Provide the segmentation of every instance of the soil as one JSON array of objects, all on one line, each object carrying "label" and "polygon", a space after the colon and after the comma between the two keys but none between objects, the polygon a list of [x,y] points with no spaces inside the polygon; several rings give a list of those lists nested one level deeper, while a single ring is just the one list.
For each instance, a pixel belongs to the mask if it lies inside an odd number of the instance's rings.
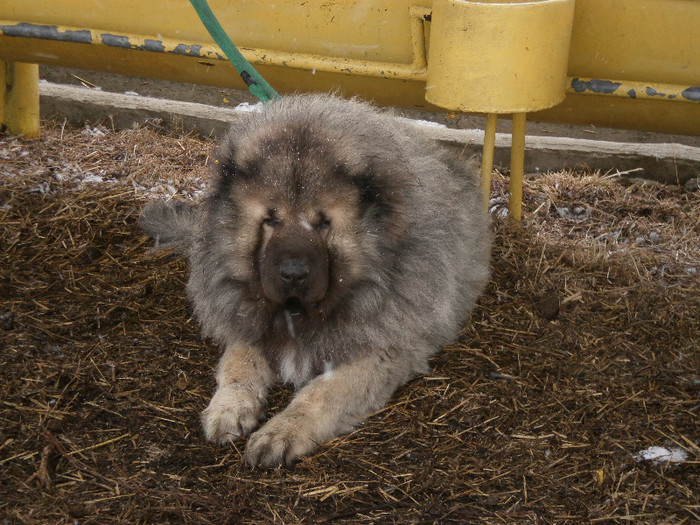
[{"label": "soil", "polygon": [[[204,442],[198,418],[214,388],[213,370],[220,351],[201,337],[184,298],[187,264],[175,254],[154,251],[135,223],[140,209],[148,200],[172,196],[198,198],[204,189],[211,142],[180,130],[164,132],[152,124],[118,132],[99,122],[79,127],[48,121],[40,141],[0,135],[0,515],[3,524],[214,523],[460,524],[467,523],[688,523],[700,521],[700,426],[700,191],[595,173],[550,172],[525,180],[522,225],[503,219],[507,180],[496,172],[490,206],[494,232],[492,281],[457,342],[434,357],[431,373],[406,385],[359,429],[325,444],[290,470],[251,470],[241,463],[242,443],[221,447]],[[270,413],[278,411],[294,393],[282,386],[273,392]],[[662,447],[669,452],[653,459],[649,447]]]}]

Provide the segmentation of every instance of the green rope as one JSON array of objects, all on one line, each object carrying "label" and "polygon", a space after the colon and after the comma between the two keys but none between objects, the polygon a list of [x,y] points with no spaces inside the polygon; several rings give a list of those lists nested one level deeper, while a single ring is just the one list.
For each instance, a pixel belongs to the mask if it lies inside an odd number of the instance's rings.
[{"label": "green rope", "polygon": [[218,21],[208,5],[206,0],[190,0],[190,1],[202,22],[216,43],[226,55],[232,63],[248,87],[249,91],[258,98],[261,102],[266,103],[273,99],[278,99],[282,97],[274,90],[243,56],[228,36]]}]

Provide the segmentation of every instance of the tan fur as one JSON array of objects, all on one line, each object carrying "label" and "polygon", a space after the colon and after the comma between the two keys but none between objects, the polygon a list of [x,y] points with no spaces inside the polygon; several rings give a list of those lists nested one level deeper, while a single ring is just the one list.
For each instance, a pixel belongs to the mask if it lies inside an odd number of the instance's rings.
[{"label": "tan fur", "polygon": [[395,389],[409,378],[409,371],[396,362],[384,362],[376,356],[370,356],[326,372],[314,379],[300,390],[287,408],[267,422],[262,429],[254,434],[249,441],[245,456],[249,464],[267,466],[279,463],[291,464],[300,456],[313,451],[319,443],[351,430],[369,414],[385,404]]},{"label": "tan fur", "polygon": [[202,414],[202,422],[206,438],[211,441],[222,443],[230,442],[248,434],[257,426],[264,415],[267,391],[274,378],[267,361],[256,348],[244,346],[234,346],[227,348],[219,363],[216,376],[217,382],[217,391]]}]

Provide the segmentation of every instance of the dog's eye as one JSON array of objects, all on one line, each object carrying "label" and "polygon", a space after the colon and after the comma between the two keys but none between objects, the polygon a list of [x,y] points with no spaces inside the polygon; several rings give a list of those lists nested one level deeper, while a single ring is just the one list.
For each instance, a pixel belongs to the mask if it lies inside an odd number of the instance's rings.
[{"label": "dog's eye", "polygon": [[318,220],[316,224],[316,228],[322,231],[327,229],[331,227],[331,223],[330,219],[326,218],[325,216],[321,215]]},{"label": "dog's eye", "polygon": [[264,226],[272,228],[276,228],[280,224],[280,220],[274,217],[268,217],[264,219],[263,220],[262,222],[263,226]]}]

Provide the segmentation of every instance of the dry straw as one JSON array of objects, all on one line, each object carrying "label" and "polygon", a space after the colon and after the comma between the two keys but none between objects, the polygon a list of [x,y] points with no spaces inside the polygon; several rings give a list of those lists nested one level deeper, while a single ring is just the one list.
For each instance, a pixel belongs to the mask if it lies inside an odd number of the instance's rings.
[{"label": "dry straw", "polygon": [[[72,127],[45,122],[43,139],[36,141],[0,136],[0,514],[7,523],[436,523],[688,523],[700,521],[698,425],[700,370],[700,193],[636,181],[612,174],[559,172],[526,180],[522,229],[496,218],[492,281],[459,342],[434,358],[432,373],[407,385],[360,429],[323,446],[293,470],[251,471],[240,464],[241,445],[218,447],[203,442],[198,417],[212,391],[218,350],[200,338],[184,298],[185,263],[174,255],[153,252],[135,224],[139,209],[146,200],[173,194],[196,197],[201,189],[211,142],[178,131],[163,133],[155,123],[119,133],[101,126]],[[652,445],[682,449],[688,457],[683,463],[651,463],[633,459]],[[292,392],[281,387],[273,394],[272,413],[287,401]],[[503,191],[505,179],[495,176],[496,190]]]}]

